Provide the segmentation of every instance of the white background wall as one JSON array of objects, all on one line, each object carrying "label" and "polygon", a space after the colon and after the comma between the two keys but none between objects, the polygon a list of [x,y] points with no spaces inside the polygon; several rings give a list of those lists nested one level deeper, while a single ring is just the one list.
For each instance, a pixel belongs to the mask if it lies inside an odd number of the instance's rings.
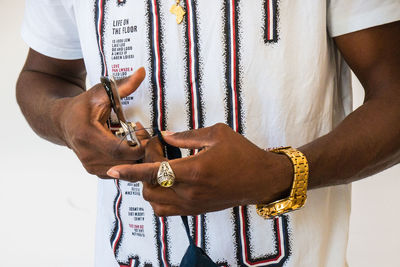
[{"label": "white background wall", "polygon": [[[24,1],[10,1],[0,0],[0,41],[0,185],[0,267],[29,266],[36,267],[74,266],[81,267],[94,266],[94,239],[96,208],[96,179],[84,173],[83,168],[72,152],[65,148],[48,143],[35,135],[24,120],[15,101],[15,82],[25,59],[27,48],[20,38],[20,26],[23,14]],[[376,176],[354,183],[350,238],[348,257],[350,267],[384,266],[389,267],[399,266],[398,255],[400,248],[400,218],[397,207],[400,184],[400,166],[396,166]],[[355,82],[355,105],[360,105],[363,97],[361,86]]]}]

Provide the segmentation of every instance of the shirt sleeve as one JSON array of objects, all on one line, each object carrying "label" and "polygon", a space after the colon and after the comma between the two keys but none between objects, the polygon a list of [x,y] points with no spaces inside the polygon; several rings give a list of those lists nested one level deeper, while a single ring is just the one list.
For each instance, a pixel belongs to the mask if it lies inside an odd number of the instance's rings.
[{"label": "shirt sleeve", "polygon": [[[82,58],[82,53],[80,44],[79,35],[77,28],[72,4],[65,3],[61,0],[26,0],[24,19],[21,32],[23,40],[34,50],[47,56],[60,59],[77,59]],[[67,1],[71,3],[74,1]]]},{"label": "shirt sleeve", "polygon": [[400,0],[328,0],[327,20],[328,30],[331,37],[335,37],[341,35],[360,30],[380,25],[400,20]]}]

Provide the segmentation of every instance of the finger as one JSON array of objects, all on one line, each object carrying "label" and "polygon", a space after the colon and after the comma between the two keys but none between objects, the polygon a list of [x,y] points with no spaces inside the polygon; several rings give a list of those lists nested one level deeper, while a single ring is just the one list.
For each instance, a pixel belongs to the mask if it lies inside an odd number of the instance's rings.
[{"label": "finger", "polygon": [[144,141],[151,139],[151,135],[148,132],[140,122],[136,122],[135,134],[137,137],[141,145],[145,146],[147,142]]},{"label": "finger", "polygon": [[115,159],[120,160],[129,160],[133,161],[141,159],[144,157],[144,146],[130,146],[127,141],[120,139],[110,132],[110,131],[99,124],[95,128],[94,126],[93,133],[94,131],[92,138],[89,138],[88,142],[94,146],[101,147],[100,151],[109,156]]},{"label": "finger", "polygon": [[118,92],[119,92],[121,98],[128,96],[134,92],[140,85],[144,79],[146,74],[145,69],[141,67],[128,77],[117,81],[118,88]]},{"label": "finger", "polygon": [[144,183],[143,192],[143,198],[150,203],[156,215],[161,217],[163,216],[186,215],[192,215],[197,214],[195,210],[198,205],[194,205],[190,203],[186,200],[182,198],[174,192],[174,187],[169,188],[165,188],[158,186],[147,186]]},{"label": "finger", "polygon": [[214,205],[202,207],[196,206],[189,207],[183,208],[174,205],[162,204],[150,202],[155,214],[156,215],[160,217],[173,216],[194,216],[202,214],[209,212],[219,211],[230,207],[231,206],[221,205]]},{"label": "finger", "polygon": [[168,144],[181,148],[196,149],[202,148],[210,146],[223,137],[221,133],[226,128],[230,128],[224,124],[218,124],[213,126],[199,129],[175,133],[167,132],[162,132],[163,138]]},{"label": "finger", "polygon": [[174,205],[166,204],[162,204],[154,202],[150,202],[155,214],[156,215],[160,217],[171,216],[193,216],[203,214],[207,212],[219,211],[220,210],[228,208],[230,206],[224,206],[216,205],[218,206],[213,205],[204,207],[196,206],[194,205],[190,207],[182,207]]},{"label": "finger", "polygon": [[190,198],[194,196],[192,192],[193,186],[182,183],[176,183],[171,187],[167,188],[156,185],[151,185],[147,183],[143,183],[143,197],[146,201],[151,202],[168,205],[174,205],[183,208],[192,206],[192,201],[194,201]]},{"label": "finger", "polygon": [[[117,158],[126,159],[133,159],[137,160],[142,159],[144,158],[145,148],[148,141],[151,137],[151,136],[148,132],[140,122],[136,122],[136,125],[135,130],[133,134],[136,135],[137,139],[138,139],[139,145],[134,146],[130,145],[127,141],[119,141],[119,143],[116,150],[115,148],[113,152],[112,152],[114,155],[117,154]],[[120,140],[119,137],[118,140]]]},{"label": "finger", "polygon": [[129,145],[126,141],[118,140],[118,143],[109,147],[108,152],[114,159],[123,160],[139,160],[144,158],[145,151],[145,147],[142,145],[137,145],[133,146]]},{"label": "finger", "polygon": [[163,150],[164,148],[157,137],[154,137],[150,139],[146,146],[145,151],[145,162],[160,162],[166,160],[166,159],[164,156],[164,152]]},{"label": "finger", "polygon": [[[110,176],[117,179],[121,179],[134,182],[138,181],[142,181],[147,182],[151,184],[155,184],[157,180],[157,175],[161,162],[155,162],[153,163],[147,163],[131,165],[120,165],[112,167],[107,173]],[[196,183],[200,174],[197,166],[195,157],[188,157],[184,158],[168,161],[175,175],[175,183],[180,183],[191,184]]]},{"label": "finger", "polygon": [[196,215],[194,214],[189,214],[186,212],[173,205],[168,205],[150,202],[151,205],[156,216],[161,217],[171,216],[175,216],[182,215],[180,216],[191,215]]},{"label": "finger", "polygon": [[110,110],[111,105],[109,99],[105,90],[102,84],[97,84],[97,85],[88,90],[87,93],[89,96],[91,106],[96,107],[100,107],[101,110],[99,114],[97,114],[96,113],[97,117],[102,117],[103,109]]},{"label": "finger", "polygon": [[[102,122],[95,122],[94,124],[98,131],[105,135],[109,137],[113,140],[111,144],[104,143],[104,146],[108,148],[106,149],[107,153],[112,155],[115,154],[119,157],[118,154],[121,154],[122,159],[126,159],[137,160],[143,158],[144,154],[144,147],[146,143],[145,139],[146,140],[150,138],[151,136],[140,122],[135,122],[137,131],[133,132],[137,136],[139,143],[143,146],[137,146],[133,147],[129,145],[127,141],[122,141],[109,131],[108,127],[105,127]],[[106,142],[106,140],[103,141]]]},{"label": "finger", "polygon": [[140,181],[149,183],[154,184],[156,180],[157,174],[160,165],[159,161],[154,163],[145,163],[133,165],[128,164],[115,166],[111,168],[107,171],[107,175],[114,178],[119,179],[135,182]]},{"label": "finger", "polygon": [[173,205],[179,206],[181,202],[184,202],[183,199],[178,196],[171,187],[169,188],[165,188],[158,185],[154,186],[149,185],[145,183],[144,182],[142,194],[143,192],[143,197],[146,201],[160,204]]},{"label": "finger", "polygon": [[110,167],[116,164],[135,164],[135,161],[112,161],[114,162],[109,162],[109,164],[105,164],[101,163],[88,166],[85,166],[86,171],[91,174],[98,176],[99,178],[106,179],[113,179],[113,178],[107,175],[107,172]]},{"label": "finger", "polygon": [[[118,88],[118,92],[121,99],[133,93],[140,85],[144,79],[146,74],[144,69],[145,68],[141,67],[134,73],[128,77],[116,81]],[[104,89],[103,85],[99,84],[87,91],[91,96],[91,101],[93,105],[102,107],[105,106],[110,107],[110,102],[106,92]],[[103,113],[98,116],[104,115]]]}]

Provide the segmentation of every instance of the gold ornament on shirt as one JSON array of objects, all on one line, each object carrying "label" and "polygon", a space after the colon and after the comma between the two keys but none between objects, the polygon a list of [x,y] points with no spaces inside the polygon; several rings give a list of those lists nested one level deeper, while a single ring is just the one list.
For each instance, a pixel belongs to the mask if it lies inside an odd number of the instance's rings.
[{"label": "gold ornament on shirt", "polygon": [[170,12],[175,15],[176,15],[176,20],[177,24],[180,24],[183,20],[184,17],[186,13],[184,9],[180,4],[180,0],[176,0],[176,3],[170,8]]}]

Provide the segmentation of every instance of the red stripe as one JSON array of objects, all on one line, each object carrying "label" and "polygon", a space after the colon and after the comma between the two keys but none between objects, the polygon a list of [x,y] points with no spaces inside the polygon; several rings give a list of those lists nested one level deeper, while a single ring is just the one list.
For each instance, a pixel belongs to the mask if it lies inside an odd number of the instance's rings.
[{"label": "red stripe", "polygon": [[161,77],[161,60],[160,55],[159,36],[159,23],[157,5],[156,0],[154,0],[153,3],[155,11],[155,15],[154,13],[155,18],[156,28],[155,27],[156,35],[156,45],[157,49],[158,67],[157,65],[158,71],[158,83],[156,84],[159,84],[159,117],[160,115],[159,126],[160,130],[164,130],[164,126],[162,124],[162,115],[163,117],[162,110],[162,96]]},{"label": "red stripe", "polygon": [[133,259],[131,259],[129,263],[129,265],[126,265],[120,264],[120,267],[131,267],[133,262]]},{"label": "red stripe", "polygon": [[189,69],[190,83],[190,87],[192,99],[192,112],[193,116],[192,117],[193,129],[196,129],[195,115],[194,100],[193,95],[194,97],[194,92],[192,76],[192,63],[193,65],[192,58],[192,50],[191,52],[192,45],[191,26],[191,15],[190,9],[189,0],[187,0],[186,3],[187,8],[187,12],[188,26],[187,25],[188,31],[189,51]]},{"label": "red stripe", "polygon": [[164,260],[164,265],[167,267],[168,265],[167,261],[165,260],[167,259],[166,254],[166,249],[165,234],[165,224],[164,217],[161,217],[161,219],[163,226],[162,238],[163,248],[163,253],[165,261]]},{"label": "red stripe", "polygon": [[118,243],[120,239],[122,234],[121,227],[121,219],[119,217],[119,213],[118,208],[120,204],[122,197],[121,192],[116,180],[115,181],[119,194],[120,195],[116,204],[116,216],[118,220],[119,228],[119,232],[118,236],[114,242],[114,246],[113,248],[114,254],[116,251],[116,246]]},{"label": "red stripe", "polygon": [[[100,40],[101,41],[101,24],[103,16],[102,4],[103,2],[104,1],[100,0],[100,12],[99,16],[100,14],[98,25],[99,38]],[[100,45],[101,43],[100,41]]]},{"label": "red stripe", "polygon": [[236,41],[235,43],[236,38],[236,34],[235,15],[235,0],[232,0],[232,23],[231,21],[232,26],[232,30],[233,34],[232,38],[233,52],[233,71],[234,83],[233,88],[234,86],[235,106],[235,113],[236,127],[235,131],[238,132],[239,128],[238,127],[238,105],[237,92],[236,69],[236,60],[237,62],[236,53]]},{"label": "red stripe", "polygon": [[270,12],[270,0],[267,0],[267,28],[268,30],[267,35],[267,39],[269,40],[271,39],[270,32],[271,21]]},{"label": "red stripe", "polygon": [[107,68],[105,60],[105,57],[102,45],[101,25],[102,24],[103,16],[103,0],[100,0],[100,13],[98,29],[99,35],[99,43],[100,51],[102,55],[102,59],[104,67],[104,76],[107,76]]},{"label": "red stripe", "polygon": [[[194,83],[192,77],[192,67],[193,63],[192,58],[192,43],[193,41],[191,33],[191,12],[189,0],[186,0],[187,16],[188,25],[187,23],[189,50],[189,71],[190,85],[192,104],[191,102],[192,113],[192,117],[193,129],[197,128],[195,117],[196,119],[196,112],[194,104],[195,101],[194,96],[195,92],[194,91]],[[194,216],[195,223],[194,226],[194,243],[198,246],[199,246],[198,241],[199,243],[198,236],[198,231],[199,227],[198,222],[198,216]],[[195,151],[193,150],[191,154],[195,154]]]},{"label": "red stripe", "polygon": [[242,206],[240,207],[241,211],[242,222],[242,229],[243,243],[245,251],[245,261],[248,262],[248,255],[247,246],[246,237],[245,224],[244,211],[244,207]]},{"label": "red stripe", "polygon": [[198,231],[199,227],[198,222],[198,216],[196,216],[194,217],[195,221],[195,239],[194,241],[197,246],[199,246],[198,241]]},{"label": "red stripe", "polygon": [[[187,27],[188,33],[189,53],[188,58],[189,56],[189,79],[190,83],[191,97],[192,118],[193,129],[197,128],[195,117],[196,119],[196,113],[194,102],[195,102],[194,95],[195,94],[194,89],[194,82],[192,78],[193,73],[192,72],[193,61],[192,60],[192,43],[193,41],[191,33],[191,12],[189,0],[186,0],[187,16]],[[198,231],[199,227],[198,222],[198,216],[194,216],[195,223],[194,226],[194,242],[198,247],[198,241],[199,243],[198,236]],[[195,154],[195,151],[193,150],[191,154]]]}]

